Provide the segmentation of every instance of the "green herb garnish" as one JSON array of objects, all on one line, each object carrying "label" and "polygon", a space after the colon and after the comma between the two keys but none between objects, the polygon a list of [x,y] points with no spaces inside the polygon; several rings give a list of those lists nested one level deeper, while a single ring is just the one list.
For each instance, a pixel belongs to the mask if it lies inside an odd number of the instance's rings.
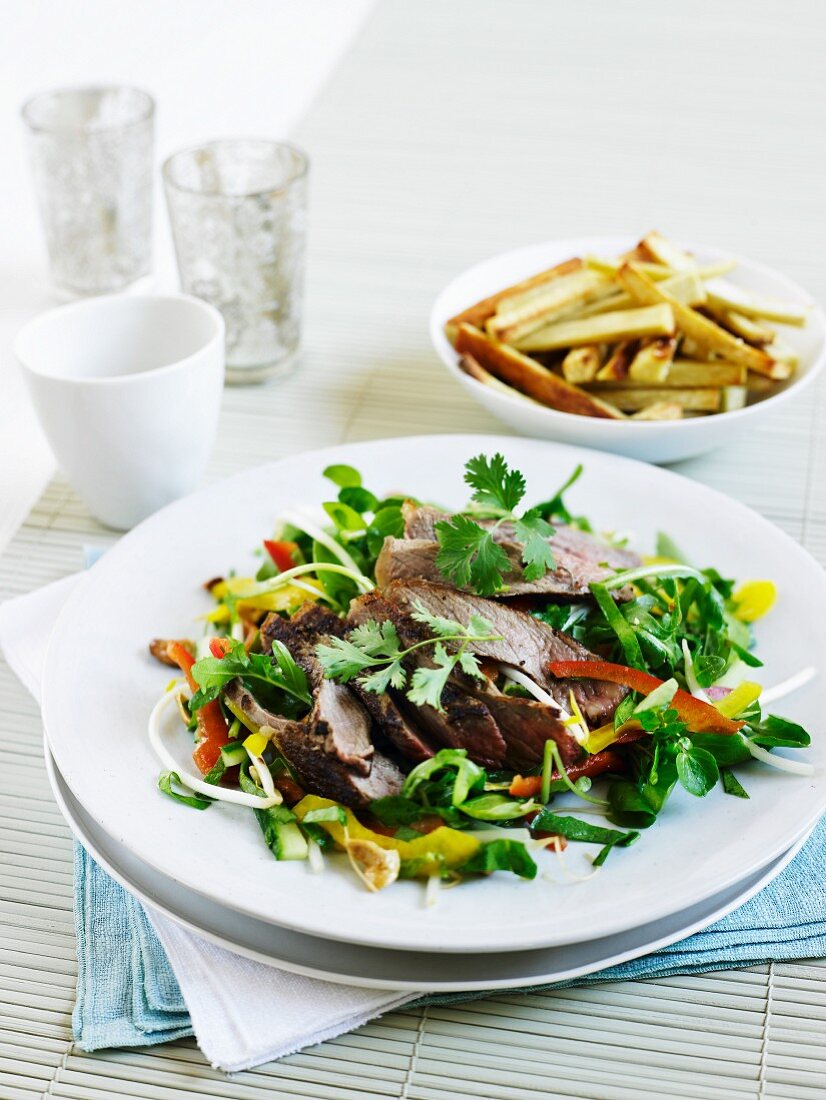
[{"label": "green herb garnish", "polygon": [[[344,683],[357,679],[363,689],[379,695],[391,688],[402,690],[407,686],[407,697],[418,706],[429,705],[442,712],[441,697],[447,681],[457,665],[467,674],[478,679],[484,679],[477,657],[466,647],[473,642],[498,640],[490,623],[479,616],[473,615],[466,626],[456,621],[430,614],[421,602],[415,601],[412,618],[429,627],[433,636],[406,647],[402,644],[395,626],[389,620],[382,623],[371,620],[359,625],[345,638],[332,638],[329,644],[322,643],[316,646],[316,654],[328,678]],[[408,655],[422,648],[432,648],[433,668],[418,667],[408,681],[408,673],[403,662]],[[445,645],[446,640],[458,647],[449,652]]]},{"label": "green herb garnish", "polygon": [[308,707],[313,703],[305,673],[282,643],[276,640],[273,644],[272,655],[248,653],[242,642],[237,642],[222,658],[206,657],[194,663],[191,674],[200,687],[189,702],[190,711],[194,711],[217,698],[223,688],[232,680],[239,677],[245,682],[262,683],[283,693],[291,699]]},{"label": "green herb garnish", "polygon": [[161,771],[158,780],[158,787],[160,791],[179,803],[198,810],[203,810],[209,807],[214,800],[210,798],[193,794],[185,794],[176,788],[186,789],[177,772],[171,771]]},{"label": "green herb garnish", "polygon": [[549,541],[555,530],[536,507],[517,515],[515,510],[523,499],[526,489],[525,479],[520,471],[510,469],[502,455],[497,453],[492,459],[479,455],[469,460],[465,467],[465,480],[473,489],[472,500],[476,506],[474,512],[496,519],[492,525],[484,527],[467,515],[460,514],[436,524],[436,533],[440,548],[436,559],[437,565],[444,576],[460,587],[470,586],[480,595],[489,596],[505,588],[504,575],[511,571],[511,562],[503,547],[494,540],[494,532],[504,524],[512,524],[515,540],[522,544],[521,558],[523,579],[529,582],[537,580],[555,565]]},{"label": "green herb garnish", "polygon": [[640,836],[638,831],[623,832],[594,825],[573,817],[556,815],[546,809],[540,812],[530,825],[532,831],[555,834],[570,840],[603,845],[602,849],[594,859],[594,866],[601,866],[613,847],[626,847],[635,842]]}]

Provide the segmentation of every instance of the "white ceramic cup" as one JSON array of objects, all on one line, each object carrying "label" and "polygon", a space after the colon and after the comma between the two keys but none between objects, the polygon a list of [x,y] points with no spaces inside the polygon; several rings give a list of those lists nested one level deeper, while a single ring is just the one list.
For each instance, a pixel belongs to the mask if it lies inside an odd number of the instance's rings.
[{"label": "white ceramic cup", "polygon": [[80,497],[99,521],[113,528],[128,529],[159,508],[194,489],[203,474],[216,433],[224,381],[224,323],[219,311],[200,299],[184,295],[134,296],[112,295],[85,300],[51,310],[30,321],[17,336],[14,349],[42,425],[56,457]]}]

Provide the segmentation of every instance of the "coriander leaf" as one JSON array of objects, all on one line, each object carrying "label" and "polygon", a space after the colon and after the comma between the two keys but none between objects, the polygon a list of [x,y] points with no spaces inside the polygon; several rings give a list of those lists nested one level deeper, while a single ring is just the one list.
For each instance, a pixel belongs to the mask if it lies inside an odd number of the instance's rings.
[{"label": "coriander leaf", "polygon": [[554,558],[549,541],[555,529],[533,509],[514,522],[514,529],[517,540],[523,544],[521,559],[525,566],[523,573],[526,581],[539,580],[546,572],[554,567]]},{"label": "coriander leaf", "polygon": [[459,587],[472,586],[479,595],[490,596],[504,587],[503,575],[510,570],[510,562],[504,549],[494,541],[491,533],[466,516],[457,515],[450,521],[441,521],[435,525],[440,548],[435,561],[440,572]]},{"label": "coriander leaf", "polygon": [[174,784],[183,788],[183,784],[178,773],[171,771],[161,771],[158,780],[158,787],[160,791],[181,804],[200,810],[208,808],[212,804],[213,799],[206,797],[194,795],[186,795],[181,793],[172,786]]},{"label": "coriander leaf", "polygon": [[481,680],[485,678],[480,666],[478,659],[475,654],[463,649],[458,654],[458,662],[463,671],[468,675]]},{"label": "coriander leaf", "polygon": [[376,670],[368,676],[361,678],[359,682],[362,688],[366,691],[377,694],[383,694],[390,687],[400,690],[406,685],[406,673],[400,660],[396,660],[384,667]]},{"label": "coriander leaf", "polygon": [[315,654],[324,671],[326,677],[346,684],[365,669],[375,663],[369,650],[361,648],[347,638],[334,637],[330,639],[330,644],[320,643],[315,646]]},{"label": "coriander leaf", "polygon": [[322,475],[341,488],[348,487],[356,487],[361,486],[362,482],[361,474],[354,468],[350,466],[342,464],[336,464],[326,467]]},{"label": "coriander leaf", "polygon": [[457,656],[448,654],[442,643],[436,643],[433,653],[433,660],[437,667],[433,668],[419,667],[414,671],[407,697],[417,706],[429,705],[439,711],[444,712],[441,700],[441,696],[448,679],[457,662]]},{"label": "coriander leaf", "polygon": [[524,496],[526,485],[524,476],[517,470],[511,470],[500,453],[496,453],[491,460],[482,454],[470,459],[465,465],[465,482],[473,488],[472,499],[482,504],[499,508],[506,512],[513,512]]},{"label": "coriander leaf", "polygon": [[413,605],[412,618],[416,621],[429,626],[434,635],[445,638],[452,638],[465,633],[465,629],[460,622],[431,614],[420,600],[414,600]]},{"label": "coriander leaf", "polygon": [[731,770],[724,770],[721,774],[722,783],[725,793],[734,796],[744,799],[749,799],[749,795]]},{"label": "coriander leaf", "polygon": [[439,570],[459,587],[472,586],[480,596],[491,596],[506,586],[502,577],[510,570],[510,562],[505,551],[494,539],[492,533],[465,516],[454,516],[452,520],[441,520],[436,526],[439,548],[436,560]]},{"label": "coriander leaf", "polygon": [[467,628],[467,636],[472,640],[480,640],[484,639],[491,640],[494,633],[493,624],[487,619],[477,614],[472,614],[469,620]]},{"label": "coriander leaf", "polygon": [[681,784],[690,793],[698,797],[702,797],[709,793],[716,784],[720,776],[718,765],[713,755],[706,750],[692,746],[689,750],[678,752],[676,759],[677,773]]},{"label": "coriander leaf", "polygon": [[401,651],[401,643],[396,628],[388,619],[380,623],[374,620],[368,620],[353,629],[349,635],[350,642],[371,656],[395,656]]}]

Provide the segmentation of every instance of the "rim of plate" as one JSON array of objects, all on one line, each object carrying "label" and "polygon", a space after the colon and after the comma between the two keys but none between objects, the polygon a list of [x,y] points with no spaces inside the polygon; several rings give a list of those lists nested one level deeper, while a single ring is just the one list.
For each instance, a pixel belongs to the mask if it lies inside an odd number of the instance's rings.
[{"label": "rim of plate", "polygon": [[[128,560],[132,545],[160,530],[176,510],[197,504],[200,512],[205,503],[243,485],[247,479],[273,473],[292,462],[313,463],[320,470],[334,460],[358,462],[391,446],[415,450],[435,443],[468,450],[468,454],[483,448],[513,449],[560,457],[572,466],[579,462],[611,463],[613,473],[634,469],[692,498],[697,492],[725,507],[731,520],[740,517],[780,542],[792,563],[815,578],[826,606],[826,574],[812,556],[787,535],[754,510],[716,490],[674,472],[633,459],[573,445],[513,436],[456,433],[405,437],[340,445],[296,454],[243,471],[162,508],[120,539],[80,580],[57,617],[45,656],[41,705],[46,733],[60,773],[82,807],[111,837],[120,837],[119,812],[104,809],[85,796],[98,790],[83,763],[69,753],[57,732],[62,700],[55,692],[55,669],[60,660],[61,635],[99,577],[118,569],[121,559]],[[440,929],[444,939],[436,943],[432,924],[413,929],[413,920],[406,922],[405,942],[400,942],[398,925],[365,905],[358,928],[331,929],[329,920],[301,903],[294,891],[277,914],[262,911],[236,895],[230,907],[251,916],[322,938],[395,949],[440,952],[477,952],[532,949],[593,938],[593,933],[562,934],[551,931],[546,918],[520,924],[519,930],[481,923],[473,929],[473,943],[468,943],[467,928]],[[665,917],[704,900],[777,858],[826,811],[826,786],[821,775],[805,814],[782,830],[738,867],[736,879],[721,871],[716,877],[705,876],[702,887],[681,879],[681,892],[662,898],[645,912],[650,921]],[[149,865],[206,897],[217,897],[187,866],[169,863],[164,848],[145,850],[145,841],[122,837],[121,841]],[[599,926],[599,937],[621,932],[640,923],[631,917],[619,915]],[[502,881],[501,888],[518,889],[526,884]]]},{"label": "rim of plate", "polygon": [[[290,944],[306,951],[321,946],[314,937],[270,925],[282,939],[278,954],[230,938],[188,909],[202,900],[200,895],[173,904],[171,899],[159,900],[152,882],[142,883],[136,872],[122,869],[118,864],[119,851],[107,853],[80,816],[82,807],[72,805],[74,798],[59,773],[44,734],[44,751],[47,776],[57,804],[76,839],[108,874],[144,904],[173,921],[177,925],[222,948],[258,962],[312,978],[340,984],[421,994],[497,990],[568,981],[647,955],[689,937],[725,917],[771,883],[797,855],[812,833],[806,833],[778,858],[740,884],[708,899],[709,910],[696,914],[703,902],[685,912],[605,939],[614,941],[625,935],[637,935],[638,943],[621,949],[618,943],[613,944],[614,954],[590,958],[561,969],[525,974],[525,957],[534,952],[517,952],[520,975],[493,979],[445,980],[423,984],[421,980],[381,978],[365,967],[383,956],[411,955],[407,952],[324,941],[343,951],[350,970],[331,970],[299,962],[288,956]],[[468,955],[439,956],[439,963],[462,963]],[[537,952],[582,950],[583,944],[541,949]],[[146,873],[167,878],[132,855]],[[660,925],[681,920],[688,922],[666,930]],[[102,830],[105,841],[117,848],[119,843]],[[203,899],[208,906],[224,907],[219,902]],[[647,935],[655,937],[644,943],[638,937]],[[421,964],[418,956],[406,965]],[[589,948],[605,941],[589,941]],[[494,956],[502,966],[502,956]],[[365,960],[364,951],[372,956]]]},{"label": "rim of plate", "polygon": [[[585,252],[622,251],[637,242],[633,237],[558,238],[505,251],[478,262],[459,273],[442,289],[431,307],[429,330],[431,342],[440,360],[453,376],[475,396],[481,384],[464,373],[458,365],[458,355],[443,332],[444,324],[453,311],[446,311],[444,301],[450,298],[456,284],[520,256],[547,250],[549,260],[553,262],[557,251],[566,258]],[[820,348],[806,372],[778,391],[740,409],[713,413],[714,419],[737,423],[754,414],[802,392],[821,372],[826,364],[826,314],[806,290],[783,273],[765,264],[712,247],[678,241],[681,247],[710,260],[733,260],[763,277],[784,285],[790,298],[811,307],[810,324],[815,324],[820,337]],[[701,434],[706,425],[705,417],[669,421],[633,421],[634,430],[652,433],[665,431]],[[628,432],[628,424],[620,420],[577,417],[607,434]],[[549,425],[562,420],[569,424],[575,415],[537,403],[536,412],[547,414]],[[521,407],[523,398],[496,389],[489,392],[487,396],[506,405]]]}]

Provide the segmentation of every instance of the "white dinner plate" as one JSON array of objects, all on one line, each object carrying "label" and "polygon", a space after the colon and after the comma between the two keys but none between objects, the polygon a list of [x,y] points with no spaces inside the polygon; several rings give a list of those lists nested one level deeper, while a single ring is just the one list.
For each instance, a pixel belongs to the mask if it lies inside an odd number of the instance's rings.
[{"label": "white dinner plate", "polygon": [[[113,837],[154,868],[203,895],[263,920],[319,936],[402,950],[475,952],[525,949],[598,939],[684,910],[742,880],[788,849],[826,808],[826,742],[819,732],[826,707],[826,682],[821,675],[784,704],[783,713],[807,726],[815,737],[804,757],[816,766],[813,778],[782,774],[757,762],[741,769],[750,800],[733,798],[716,789],[702,803],[679,789],[656,825],[631,848],[613,853],[600,873],[575,887],[539,878],[531,883],[500,873],[446,890],[436,908],[424,909],[422,884],[408,880],[371,896],[339,858],[322,874],[312,874],[305,863],[274,863],[250,810],[221,803],[199,813],[160,795],[155,784],[160,767],[147,740],[147,716],[170,676],[146,652],[149,638],[181,636],[211,604],[200,583],[234,566],[243,572],[256,563],[251,551],[269,534],[277,514],[297,503],[317,504],[331,495],[321,471],[331,462],[352,462],[376,493],[403,490],[459,508],[466,500],[462,466],[474,453],[500,451],[527,475],[529,499],[545,498],[582,462],[586,472],[570,493],[570,506],[605,530],[633,530],[635,546],[651,551],[658,530],[668,531],[690,560],[741,578],[771,577],[779,587],[777,607],[757,627],[764,682],[777,683],[811,662],[820,663],[826,650],[826,579],[820,567],[797,544],[749,509],[691,480],[615,456],[536,441],[490,436],[436,436],[355,444],[299,455],[240,474],[170,506],[144,522],[107,552],[75,588],[56,623],[46,659],[43,692],[44,724],[61,773],[84,809]],[[588,869],[587,845],[571,845],[565,857],[576,874]],[[188,761],[192,744],[181,729],[175,741],[183,765]],[[555,854],[541,853],[541,872],[557,873]]]},{"label": "white dinner plate", "polygon": [[[798,352],[801,364],[791,381],[780,384],[772,395],[754,398],[743,410],[673,421],[619,421],[575,415],[551,409],[518,394],[487,386],[468,376],[458,366],[459,357],[444,334],[445,321],[480,300],[553,265],[576,256],[595,255],[612,258],[635,246],[636,240],[626,237],[598,237],[548,241],[499,254],[462,272],[440,293],[431,310],[430,333],[435,350],[449,371],[476,401],[517,431],[531,436],[598,448],[650,461],[665,462],[685,458],[731,442],[738,434],[765,422],[780,402],[810,384],[826,363],[826,317],[802,288],[780,272],[750,260],[736,257],[738,266],[724,279],[752,294],[807,305],[810,312],[805,329],[780,325],[782,338]],[[685,245],[703,265],[730,258],[727,253],[691,243]]]},{"label": "white dinner plate", "polygon": [[743,881],[681,913],[607,937],[576,944],[525,951],[490,953],[482,955],[395,951],[316,938],[249,917],[186,888],[152,868],[106,834],[84,811],[61,778],[44,738],[47,771],[54,796],[73,833],[102,868],[141,901],[204,939],[251,959],[306,976],[349,985],[433,993],[464,992],[514,988],[572,980],[661,949],[699,931],[727,915],[771,882],[798,852],[809,837],[807,833],[785,853]]}]

